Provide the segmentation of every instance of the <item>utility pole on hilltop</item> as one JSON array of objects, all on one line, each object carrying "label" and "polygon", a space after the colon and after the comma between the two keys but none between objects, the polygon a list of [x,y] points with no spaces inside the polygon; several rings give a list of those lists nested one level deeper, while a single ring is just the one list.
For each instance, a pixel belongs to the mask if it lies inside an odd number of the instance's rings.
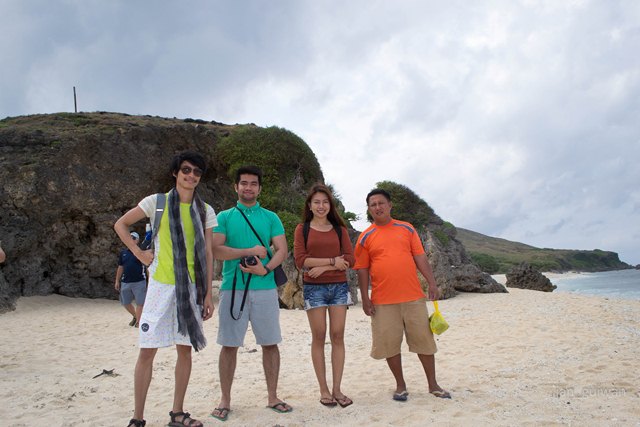
[{"label": "utility pole on hilltop", "polygon": [[77,107],[76,92],[76,88],[77,87],[73,86],[74,103],[74,109],[76,114],[77,112]]}]

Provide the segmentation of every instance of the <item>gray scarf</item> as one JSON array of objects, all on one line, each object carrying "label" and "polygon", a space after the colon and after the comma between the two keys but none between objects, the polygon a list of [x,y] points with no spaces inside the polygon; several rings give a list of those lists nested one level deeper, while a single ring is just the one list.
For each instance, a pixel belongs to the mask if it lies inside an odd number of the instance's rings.
[{"label": "gray scarf", "polygon": [[[185,238],[180,217],[180,202],[178,193],[174,187],[169,194],[168,201],[170,230],[172,243],[177,305],[178,332],[184,335],[188,335],[195,352],[203,349],[206,345],[206,339],[196,316],[195,310],[200,308],[192,304],[189,273],[187,264]],[[203,305],[205,293],[207,288],[206,251],[204,232],[204,225],[206,221],[206,212],[205,204],[195,192],[190,210],[195,234],[195,254],[194,258],[195,280],[197,295],[197,305]]]}]

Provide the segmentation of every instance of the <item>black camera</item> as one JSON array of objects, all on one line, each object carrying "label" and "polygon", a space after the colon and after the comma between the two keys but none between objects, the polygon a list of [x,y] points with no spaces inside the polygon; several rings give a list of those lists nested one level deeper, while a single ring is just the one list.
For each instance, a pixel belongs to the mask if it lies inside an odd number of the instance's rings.
[{"label": "black camera", "polygon": [[257,265],[258,262],[255,256],[245,256],[247,257],[243,257],[240,259],[240,263],[243,267],[247,268],[248,266],[252,266]]}]

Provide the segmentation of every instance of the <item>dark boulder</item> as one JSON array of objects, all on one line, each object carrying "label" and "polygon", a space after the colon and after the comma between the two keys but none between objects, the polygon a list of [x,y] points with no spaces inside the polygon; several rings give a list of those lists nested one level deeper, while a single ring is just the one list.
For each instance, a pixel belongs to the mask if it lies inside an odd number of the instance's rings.
[{"label": "dark boulder", "polygon": [[506,274],[506,286],[515,288],[535,290],[539,291],[550,292],[557,288],[549,279],[526,262],[524,262],[513,268],[510,272]]}]

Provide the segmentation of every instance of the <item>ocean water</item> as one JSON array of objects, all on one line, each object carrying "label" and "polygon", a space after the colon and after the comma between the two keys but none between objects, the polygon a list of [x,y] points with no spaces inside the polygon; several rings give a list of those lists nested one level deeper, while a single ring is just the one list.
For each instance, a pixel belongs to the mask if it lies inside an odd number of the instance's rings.
[{"label": "ocean water", "polygon": [[640,270],[630,269],[605,272],[591,273],[572,273],[559,275],[549,274],[548,276],[551,281],[558,288],[553,292],[568,292],[606,297],[640,300]]}]

